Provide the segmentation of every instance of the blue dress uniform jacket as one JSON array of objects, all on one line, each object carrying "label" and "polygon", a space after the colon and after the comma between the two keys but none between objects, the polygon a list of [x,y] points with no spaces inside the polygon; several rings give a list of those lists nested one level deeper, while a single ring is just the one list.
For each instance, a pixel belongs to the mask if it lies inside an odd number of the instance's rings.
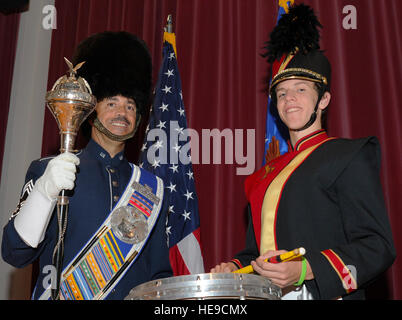
[{"label": "blue dress uniform jacket", "polygon": [[[67,227],[65,238],[64,257],[63,267],[67,265],[92,236],[109,214],[123,192],[131,176],[132,169],[122,152],[111,158],[107,152],[92,139],[86,147],[77,155],[80,160],[80,165],[78,166],[74,190],[69,194],[70,198]],[[158,219],[150,237],[144,247],[140,255],[114,289],[107,297],[107,299],[124,299],[132,288],[140,284],[154,279],[168,277],[172,275],[166,238],[165,225],[167,210],[164,202]],[[48,274],[45,267],[52,264],[52,255],[55,245],[58,232],[57,221],[57,215],[54,211],[44,239],[36,249],[26,245],[16,232],[12,218],[4,229],[2,247],[2,255],[4,260],[15,267],[23,267],[39,259],[39,274],[33,295],[33,299],[38,299],[44,290],[43,281]],[[26,183],[32,179],[34,183],[43,174],[46,167],[51,158],[44,158],[32,162],[26,176]]]}]

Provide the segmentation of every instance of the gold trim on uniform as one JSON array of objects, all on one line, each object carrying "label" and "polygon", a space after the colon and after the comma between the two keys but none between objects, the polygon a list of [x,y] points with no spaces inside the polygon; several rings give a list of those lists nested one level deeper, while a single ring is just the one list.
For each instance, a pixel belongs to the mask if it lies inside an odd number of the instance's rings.
[{"label": "gold trim on uniform", "polygon": [[331,139],[331,137],[301,152],[276,176],[267,189],[265,194],[261,211],[261,237],[260,254],[264,254],[267,250],[277,250],[276,245],[275,224],[277,208],[278,207],[280,198],[285,184],[290,176],[305,159],[318,147],[325,142]]}]

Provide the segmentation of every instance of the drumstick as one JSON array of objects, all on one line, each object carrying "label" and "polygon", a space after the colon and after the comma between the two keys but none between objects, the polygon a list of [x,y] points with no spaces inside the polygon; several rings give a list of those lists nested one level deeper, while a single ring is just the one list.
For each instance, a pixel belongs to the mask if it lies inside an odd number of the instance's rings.
[{"label": "drumstick", "polygon": [[[293,260],[302,256],[306,253],[306,250],[302,247],[301,247],[285,253],[265,259],[264,261],[266,262],[273,263],[277,263],[289,261]],[[254,272],[252,265],[249,265],[245,267],[234,271],[231,273],[250,273]]]},{"label": "drumstick", "polygon": [[280,255],[275,256],[265,260],[271,263],[278,263],[292,260],[302,256],[306,253],[306,250],[302,247],[300,248],[294,249],[293,251],[287,252]]}]

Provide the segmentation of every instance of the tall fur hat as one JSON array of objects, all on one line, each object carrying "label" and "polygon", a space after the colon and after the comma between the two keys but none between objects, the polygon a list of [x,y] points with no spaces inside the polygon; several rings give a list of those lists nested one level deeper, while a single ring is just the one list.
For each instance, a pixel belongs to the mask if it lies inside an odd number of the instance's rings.
[{"label": "tall fur hat", "polygon": [[78,75],[86,79],[90,86],[93,93],[99,102],[110,96],[121,95],[135,100],[137,107],[137,112],[144,115],[148,106],[151,91],[152,81],[152,64],[151,57],[145,42],[134,35],[125,31],[115,32],[108,31],[92,35],[81,42],[77,47],[73,57],[73,64],[75,65],[85,60],[85,64],[77,71]]},{"label": "tall fur hat", "polygon": [[278,83],[288,79],[303,79],[313,81],[320,84],[325,92],[330,90],[331,72],[331,65],[321,49],[319,44],[320,38],[319,30],[322,26],[315,15],[313,9],[308,6],[303,4],[291,6],[288,13],[282,15],[277,25],[270,34],[270,38],[266,47],[267,51],[265,56],[272,65],[272,80],[269,91],[272,97],[275,88]]}]

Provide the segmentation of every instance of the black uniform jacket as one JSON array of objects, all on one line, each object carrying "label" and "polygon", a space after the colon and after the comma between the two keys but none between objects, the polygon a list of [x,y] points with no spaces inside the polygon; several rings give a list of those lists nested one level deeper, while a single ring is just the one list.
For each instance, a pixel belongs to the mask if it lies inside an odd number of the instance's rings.
[{"label": "black uniform jacket", "polygon": [[378,140],[374,137],[353,140],[345,139],[329,139],[324,131],[319,131],[302,139],[286,154],[272,161],[265,167],[248,178],[245,185],[249,204],[250,221],[247,233],[246,248],[237,255],[233,261],[240,266],[248,265],[253,260],[260,255],[261,227],[261,202],[269,184],[263,180],[272,181],[299,153],[307,148],[316,147],[290,175],[282,187],[280,198],[277,204],[272,236],[275,242],[275,250],[292,250],[298,247],[304,247],[307,252],[305,256],[311,266],[315,279],[304,282],[315,299],[331,299],[341,297],[345,299],[364,299],[364,293],[362,289],[392,264],[396,255],[380,181],[380,149]]}]

